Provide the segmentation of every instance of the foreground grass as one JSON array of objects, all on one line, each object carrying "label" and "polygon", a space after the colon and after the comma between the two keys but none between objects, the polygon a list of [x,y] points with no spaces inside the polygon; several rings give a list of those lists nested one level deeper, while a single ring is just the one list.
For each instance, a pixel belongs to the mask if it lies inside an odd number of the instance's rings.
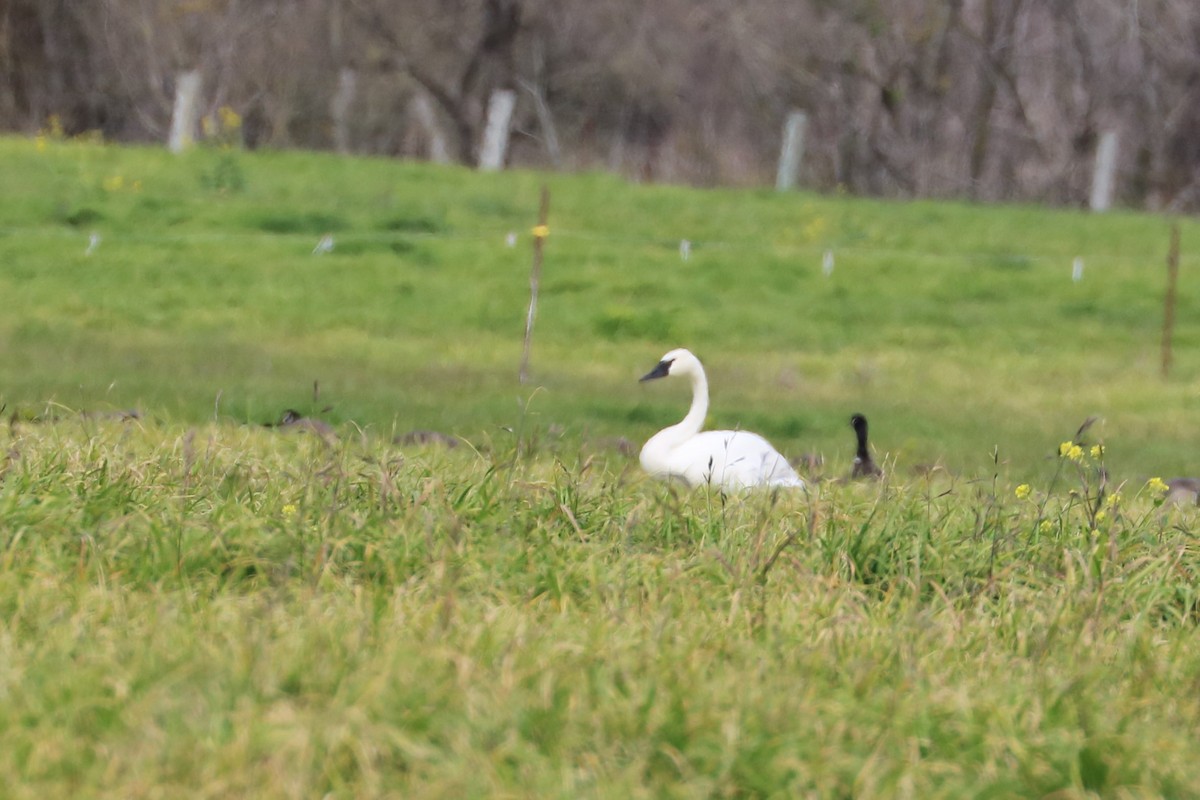
[{"label": "foreground grass", "polygon": [[1095,491],[1096,464],[1062,460],[1059,488],[1034,487],[1019,500],[1006,480],[967,483],[943,477],[907,484],[818,486],[810,496],[683,494],[643,480],[624,458],[588,449],[555,453],[510,439],[480,449],[412,449],[353,434],[332,448],[309,436],[222,424],[193,428],[76,420],[9,430],[0,496],[0,766],[12,797],[464,797],[742,797],[1197,796],[1200,718],[1196,575],[1200,554],[1188,517],[1155,507],[1149,492],[1128,485],[1099,518],[1078,497]]}]

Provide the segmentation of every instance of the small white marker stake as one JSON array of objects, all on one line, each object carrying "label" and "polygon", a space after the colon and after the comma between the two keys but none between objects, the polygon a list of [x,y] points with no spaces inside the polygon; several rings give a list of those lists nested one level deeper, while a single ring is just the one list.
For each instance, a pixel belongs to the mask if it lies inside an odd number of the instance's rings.
[{"label": "small white marker stake", "polygon": [[89,242],[85,252],[85,256],[90,256],[96,251],[101,241],[101,236],[96,232],[92,232],[89,237]]},{"label": "small white marker stake", "polygon": [[691,251],[691,244],[690,240],[682,239],[679,246],[680,259],[685,262],[689,260]]},{"label": "small white marker stake", "polygon": [[314,255],[325,254],[333,251],[334,247],[334,239],[331,234],[327,234],[322,236],[312,251]]},{"label": "small white marker stake", "polygon": [[1084,265],[1082,257],[1076,257],[1073,261],[1072,276],[1072,280],[1077,283],[1081,281],[1083,277]]},{"label": "small white marker stake", "polygon": [[834,255],[832,250],[827,249],[824,252],[822,260],[822,272],[825,277],[829,277],[832,273],[834,269]]}]

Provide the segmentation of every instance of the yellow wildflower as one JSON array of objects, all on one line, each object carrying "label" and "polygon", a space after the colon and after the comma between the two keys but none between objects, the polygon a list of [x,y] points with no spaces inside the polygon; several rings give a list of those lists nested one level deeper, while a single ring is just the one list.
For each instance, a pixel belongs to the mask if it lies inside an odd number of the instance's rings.
[{"label": "yellow wildflower", "polygon": [[1103,510],[1098,510],[1095,515],[1095,522],[1098,524],[1104,521],[1107,517],[1107,512]]},{"label": "yellow wildflower", "polygon": [[1031,491],[1031,487],[1027,484],[1021,484],[1016,487],[1015,492],[1016,499],[1024,499],[1028,497]]},{"label": "yellow wildflower", "polygon": [[1116,508],[1121,499],[1120,493],[1114,493],[1109,495],[1105,500],[1105,506],[1110,509]]},{"label": "yellow wildflower", "polygon": [[1102,457],[1104,453],[1104,446],[1099,444],[1098,444],[1091,447],[1090,454],[1093,459],[1098,459]]},{"label": "yellow wildflower", "polygon": [[1159,477],[1153,477],[1147,482],[1147,487],[1152,494],[1159,495],[1165,494],[1169,488],[1165,482]]},{"label": "yellow wildflower", "polygon": [[47,138],[45,134],[39,133],[35,138],[35,147],[38,152],[44,152],[47,148]]},{"label": "yellow wildflower", "polygon": [[546,238],[549,234],[549,230],[547,225],[536,225],[531,232],[535,238]]},{"label": "yellow wildflower", "polygon": [[240,115],[228,105],[221,107],[218,111],[222,127],[225,131],[232,131],[240,129],[242,122]]},{"label": "yellow wildflower", "polygon": [[119,191],[123,187],[124,183],[123,177],[119,175],[106,177],[103,182],[103,187],[105,191],[111,193]]},{"label": "yellow wildflower", "polygon": [[824,233],[826,229],[826,223],[824,218],[820,217],[816,217],[805,225],[803,234],[805,239],[810,242],[818,240]]},{"label": "yellow wildflower", "polygon": [[297,512],[297,506],[290,503],[283,506],[282,511],[285,517],[289,517],[294,516]]},{"label": "yellow wildflower", "polygon": [[1044,534],[1047,534],[1051,532],[1053,527],[1050,520],[1043,520],[1039,525],[1039,531]]},{"label": "yellow wildflower", "polygon": [[1072,461],[1079,462],[1083,457],[1083,450],[1081,446],[1077,445],[1072,445],[1066,454],[1066,457]]},{"label": "yellow wildflower", "polygon": [[1059,457],[1065,457],[1069,453],[1071,449],[1074,445],[1072,441],[1066,441],[1061,443],[1058,449]]}]

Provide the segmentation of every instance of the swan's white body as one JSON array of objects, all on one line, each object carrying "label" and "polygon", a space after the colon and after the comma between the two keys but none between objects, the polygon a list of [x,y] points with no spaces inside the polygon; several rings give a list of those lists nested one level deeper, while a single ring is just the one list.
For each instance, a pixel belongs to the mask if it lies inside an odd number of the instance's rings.
[{"label": "swan's white body", "polygon": [[641,450],[640,463],[646,471],[657,478],[683,480],[690,486],[711,485],[733,490],[754,487],[789,487],[802,488],[806,485],[783,456],[762,437],[750,432],[730,430],[700,432],[707,414],[709,398],[706,376],[698,359],[687,349],[676,349],[665,354],[656,368],[641,380],[672,376],[690,377],[693,390],[693,400],[689,411],[681,422],[664,429],[649,439]]}]

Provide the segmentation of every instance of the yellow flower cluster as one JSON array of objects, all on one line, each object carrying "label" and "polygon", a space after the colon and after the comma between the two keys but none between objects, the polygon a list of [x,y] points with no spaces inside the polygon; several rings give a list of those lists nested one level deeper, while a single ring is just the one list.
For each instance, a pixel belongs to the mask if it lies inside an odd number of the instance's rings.
[{"label": "yellow flower cluster", "polygon": [[35,147],[38,152],[43,152],[47,149],[49,141],[61,141],[65,138],[65,134],[60,117],[56,114],[51,114],[47,119],[46,126],[39,131],[35,137]]},{"label": "yellow flower cluster", "polygon": [[222,107],[218,110],[218,114],[222,128],[227,131],[232,131],[240,129],[242,125],[242,117],[233,109],[227,105]]},{"label": "yellow flower cluster", "polygon": [[240,145],[241,138],[242,118],[232,107],[227,105],[219,108],[215,115],[211,114],[204,116],[201,120],[201,126],[203,137],[214,142],[221,150],[228,150]]},{"label": "yellow flower cluster", "polygon": [[1165,494],[1169,488],[1165,482],[1159,477],[1152,477],[1147,484],[1147,488],[1152,494],[1159,495]]},{"label": "yellow flower cluster", "polygon": [[[1071,441],[1065,441],[1060,444],[1058,451],[1059,456],[1078,463],[1084,460],[1085,456],[1085,451],[1083,446]],[[1104,445],[1098,444],[1092,446],[1086,453],[1092,460],[1098,460],[1102,458],[1106,451]]]},{"label": "yellow flower cluster", "polygon": [[1070,441],[1060,443],[1059,452],[1060,457],[1065,457],[1072,461],[1078,462],[1082,460],[1084,452],[1081,446]]},{"label": "yellow flower cluster", "polygon": [[61,119],[58,114],[51,114],[47,120],[47,128],[43,134],[49,138],[59,140],[65,138],[65,134]]},{"label": "yellow flower cluster", "polygon": [[1015,492],[1015,496],[1019,499],[1023,500],[1029,496],[1031,491],[1029,484],[1021,484],[1016,487]]},{"label": "yellow flower cluster", "polygon": [[806,223],[803,229],[803,237],[808,242],[813,242],[819,240],[823,235],[827,226],[824,218],[818,216]]},{"label": "yellow flower cluster", "polygon": [[35,148],[39,153],[47,150],[51,142],[64,142],[68,141],[79,144],[92,145],[104,145],[104,139],[102,131],[95,129],[85,130],[68,138],[59,115],[52,114],[47,117],[46,125],[39,129],[34,138]]},{"label": "yellow flower cluster", "polygon": [[140,180],[135,180],[127,184],[123,176],[119,175],[112,175],[104,178],[101,183],[102,187],[105,192],[110,194],[119,192],[126,188],[135,193],[141,191],[142,185]]}]

